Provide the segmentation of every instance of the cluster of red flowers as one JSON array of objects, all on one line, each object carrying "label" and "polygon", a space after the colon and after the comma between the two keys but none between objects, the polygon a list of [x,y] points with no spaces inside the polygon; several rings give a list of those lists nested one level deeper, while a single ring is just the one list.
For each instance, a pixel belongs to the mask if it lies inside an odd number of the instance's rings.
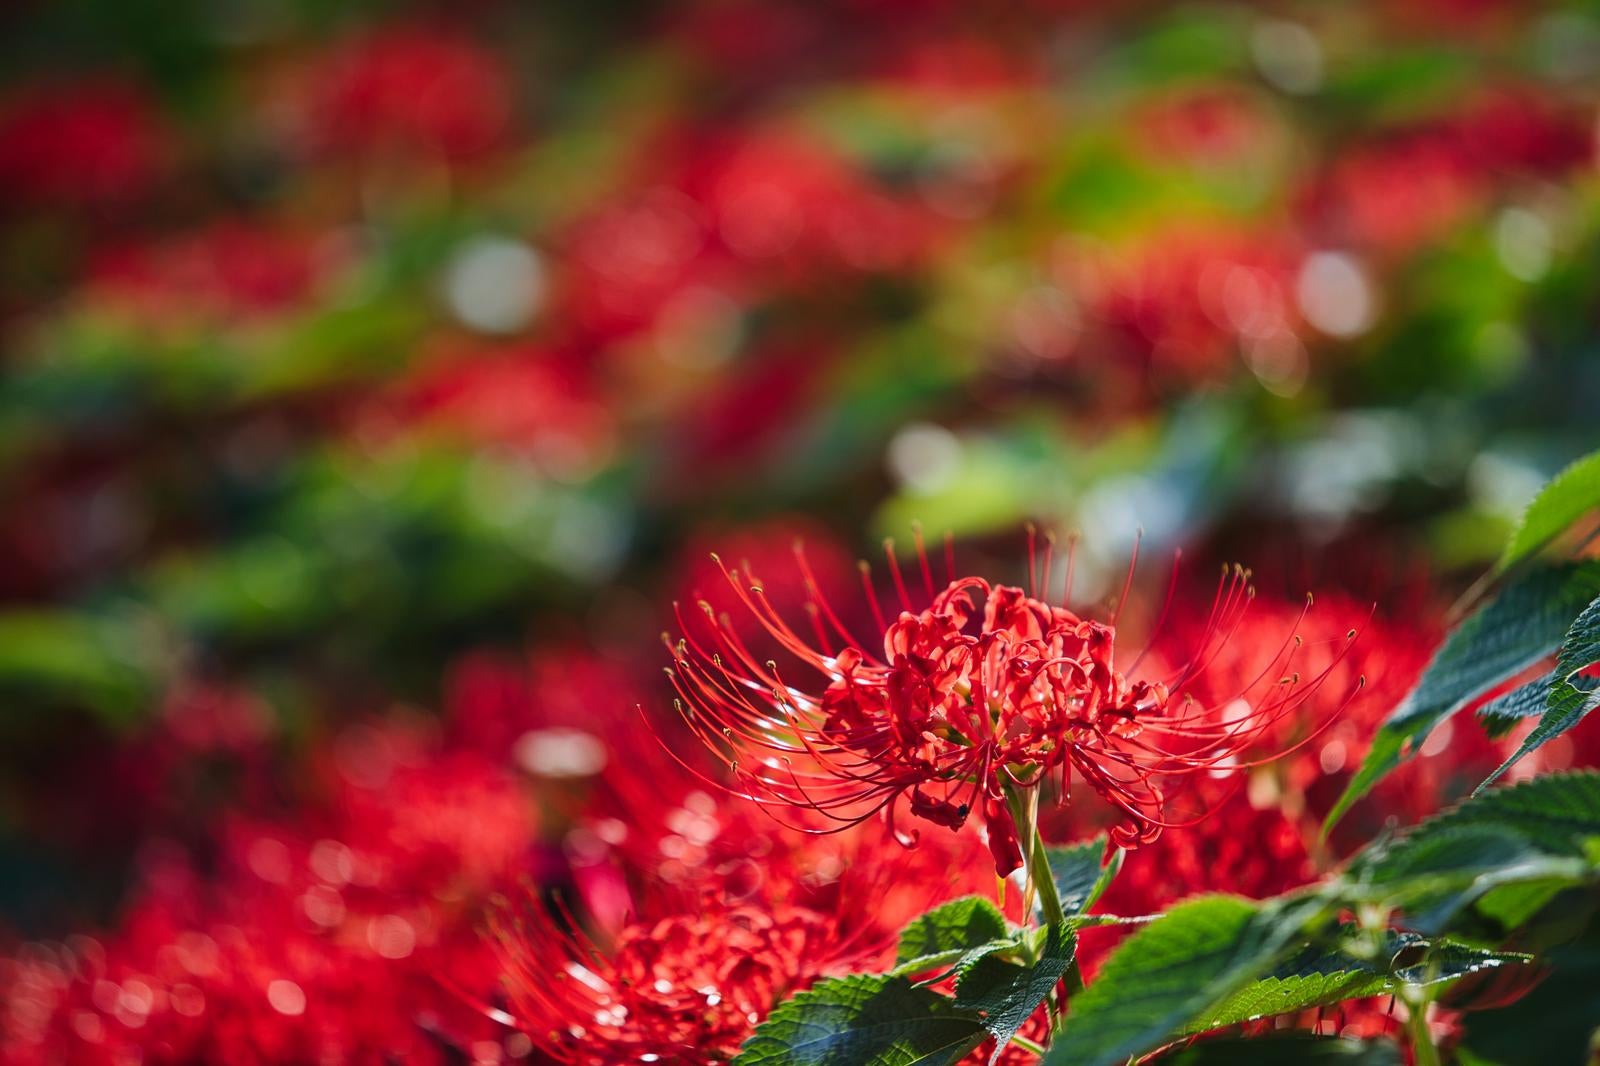
[{"label": "cluster of red flowers", "polygon": [[[1191,70],[1184,12],[1095,13],[944,0],[678,4],[621,30],[488,1],[369,25],[289,13],[207,17],[188,70],[163,72],[166,48],[67,78],[12,71],[0,82],[0,620],[7,730],[0,754],[0,846],[47,844],[70,860],[39,883],[91,882],[114,900],[18,908],[19,925],[99,932],[35,942],[0,931],[0,1059],[21,1063],[727,1061],[778,1001],[826,976],[886,968],[903,922],[955,894],[996,892],[1020,921],[1039,870],[1033,842],[1106,838],[1129,853],[1100,909],[1142,915],[1202,890],[1266,896],[1322,877],[1390,819],[1412,821],[1481,780],[1506,748],[1450,723],[1321,843],[1317,827],[1438,637],[1433,604],[1258,598],[1238,567],[1199,592],[1181,575],[1149,597],[1133,572],[1110,605],[1074,600],[1073,557],[1029,550],[1026,573],[963,576],[951,558],[888,555],[881,581],[815,522],[686,531],[710,513],[756,515],[804,501],[865,522],[883,459],[928,519],[975,450],[965,434],[1037,421],[1051,440],[1119,438],[1134,411],[1146,464],[1167,432],[1162,401],[1177,392],[1252,422],[1326,417],[1387,366],[1387,337],[1436,336],[1432,269],[1457,257],[1496,294],[1459,320],[1474,341],[1516,348],[1537,278],[1579,293],[1596,146],[1588,62],[1572,77],[1535,31],[1490,41],[1511,5],[1438,0],[1293,22],[1253,11],[1217,15],[1238,54]],[[1493,72],[1456,93],[1399,89],[1411,51],[1381,72],[1351,55],[1409,49],[1416,24],[1458,31],[1463,70]],[[640,602],[660,582],[679,595],[666,684],[634,678],[661,620]],[[1524,765],[1600,764],[1600,714]],[[1025,483],[974,505],[974,526],[998,527],[1041,503]],[[918,478],[888,438],[897,426],[934,439],[939,477]],[[462,649],[526,623],[538,650],[528,664]],[[390,704],[450,661],[438,718]],[[1086,932],[1080,961],[1091,974],[1118,932]],[[652,554],[683,539],[702,551],[661,575]],[[1384,1012],[1359,1008],[1345,1022],[1376,1032]],[[1474,350],[1463,376],[1501,374]],[[1552,67],[1510,62],[1523,43]],[[1162,538],[1196,532],[1186,514]]]},{"label": "cluster of red flowers", "polygon": [[505,1033],[462,1003],[451,991],[454,981],[480,982],[494,967],[473,918],[486,892],[519,872],[535,828],[528,798],[512,773],[472,751],[441,751],[413,726],[352,728],[332,744],[319,786],[326,798],[276,821],[230,817],[201,855],[157,840],[145,846],[140,887],[115,929],[100,937],[74,936],[62,943],[29,945],[0,966],[0,1051],[9,1063],[405,1061],[451,1061],[447,1049],[502,1041]]},{"label": "cluster of red flowers", "polygon": [[[636,745],[626,685],[615,664],[571,648],[520,667],[490,656],[470,657],[453,674],[442,734],[411,718],[350,727],[313,751],[305,800],[276,820],[230,814],[198,848],[154,841],[145,847],[140,886],[112,931],[24,945],[0,964],[0,1052],[17,1063],[404,1061],[505,1061],[535,1054],[560,1061],[613,1062],[619,1055],[655,1053],[665,1062],[696,1048],[705,1061],[724,1061],[776,1002],[820,976],[883,966],[903,922],[950,896],[984,889],[982,877],[960,882],[981,844],[968,835],[882,863],[875,833],[818,842],[732,800],[711,796],[660,749]],[[173,714],[172,744],[196,744],[257,759],[262,736],[237,728],[237,703],[197,695]],[[855,905],[864,892],[877,901],[869,914]]]},{"label": "cluster of red flowers", "polygon": [[[229,815],[202,850],[149,846],[140,893],[110,934],[26,945],[0,966],[0,1047],[15,1062],[370,1061],[651,1061],[726,1062],[774,1005],[823,976],[884,969],[900,925],[942,900],[995,888],[977,859],[987,848],[1005,874],[1022,861],[1007,791],[1049,785],[1063,802],[1041,806],[1037,818],[1049,839],[1083,839],[1105,825],[1132,850],[1099,909],[1141,915],[1203,890],[1265,896],[1313,880],[1346,851],[1341,836],[1319,851],[1315,828],[1385,710],[1416,679],[1434,635],[1337,597],[1313,608],[1253,600],[1233,570],[1209,610],[1194,612],[1179,580],[1139,660],[1183,664],[1161,681],[1132,681],[1111,657],[1117,629],[1013,587],[962,578],[889,621],[871,593],[858,616],[840,617],[807,560],[816,554],[831,589],[843,580],[837,548],[824,541],[792,558],[798,577],[766,587],[734,578],[723,595],[753,612],[748,626],[714,611],[683,640],[674,673],[691,729],[654,726],[667,746],[640,746],[626,677],[612,661],[570,648],[518,665],[492,655],[470,656],[451,674],[442,733],[409,719],[349,728],[318,749],[307,803],[278,821]],[[1355,814],[1357,843],[1373,817],[1418,817],[1495,761],[1486,744],[1433,748]],[[170,718],[184,742],[250,753],[262,739],[237,701],[196,696]],[[896,833],[892,804],[905,793],[912,815],[960,830],[966,802],[983,815],[984,832]],[[807,696],[750,647],[782,649],[828,679],[819,694]],[[1165,834],[1174,783],[1211,815]],[[1385,1003],[1350,1006],[1339,1024],[1372,1034],[1388,1027]],[[721,753],[735,734],[743,762],[726,778],[702,760],[696,735]],[[1089,931],[1079,957],[1091,975],[1115,934]],[[883,623],[883,657],[870,656],[847,634]],[[783,620],[797,610],[813,621],[809,642]],[[830,794],[802,775],[850,786]],[[891,554],[892,585],[911,598]],[[1007,910],[1020,917],[1021,894],[1008,891]],[[1047,561],[1032,582],[1053,589]]]}]

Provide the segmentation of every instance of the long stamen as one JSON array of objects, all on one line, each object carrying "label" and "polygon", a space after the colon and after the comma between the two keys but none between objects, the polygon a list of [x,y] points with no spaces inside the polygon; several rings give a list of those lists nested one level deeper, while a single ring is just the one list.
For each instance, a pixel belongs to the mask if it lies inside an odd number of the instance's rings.
[{"label": "long stamen", "polygon": [[1063,607],[1070,607],[1071,603],[1075,564],[1075,560],[1079,539],[1079,534],[1075,531],[1068,535],[1068,542],[1065,585],[1062,602]]},{"label": "long stamen", "polygon": [[916,552],[922,574],[927,595],[930,600],[935,597],[935,591],[931,569],[926,551],[922,529],[920,522],[913,522],[912,527]]},{"label": "long stamen", "polygon": [[1041,588],[1037,598],[1042,600],[1048,599],[1050,587],[1050,579],[1056,538],[1053,531],[1047,531],[1045,535],[1045,549],[1042,569]]},{"label": "long stamen", "polygon": [[1128,568],[1122,588],[1109,621],[1110,625],[1115,626],[1130,593],[1137,564],[1140,544],[1143,536],[1143,531],[1142,527],[1136,531]]},{"label": "long stamen", "polygon": [[902,605],[902,609],[908,613],[912,611],[911,603],[898,561],[895,552],[895,545],[892,538],[886,538],[883,543],[883,548],[896,590]]},{"label": "long stamen", "polygon": [[1038,594],[1035,559],[1036,553],[1036,529],[1032,523],[1028,523],[1026,527],[1027,550],[1027,567],[1028,593],[1030,597],[1037,598]]},{"label": "long stamen", "polygon": [[863,560],[859,560],[857,565],[868,602],[879,631],[886,631],[888,627],[872,581],[870,564]]}]

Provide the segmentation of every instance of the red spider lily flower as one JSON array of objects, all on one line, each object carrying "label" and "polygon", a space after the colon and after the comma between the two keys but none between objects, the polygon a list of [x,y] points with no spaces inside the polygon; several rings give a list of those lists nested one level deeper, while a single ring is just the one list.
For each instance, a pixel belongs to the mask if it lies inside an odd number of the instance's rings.
[{"label": "red spider lily flower", "polygon": [[[1317,633],[1307,626],[1300,670],[1325,675],[1325,689],[1260,736],[1251,757],[1290,748],[1293,754],[1252,770],[1245,788],[1215,777],[1195,782],[1214,814],[1184,833],[1169,835],[1129,856],[1100,903],[1102,911],[1124,915],[1151,914],[1187,897],[1205,892],[1226,892],[1262,899],[1308,883],[1319,875],[1319,867],[1343,857],[1367,839],[1331,838],[1331,851],[1316,848],[1321,821],[1364,754],[1372,732],[1415,681],[1428,657],[1434,634],[1423,605],[1416,605],[1405,622],[1374,615],[1370,607],[1338,595],[1317,601]],[[1220,700],[1244,686],[1260,669],[1252,648],[1278,639],[1285,628],[1299,625],[1303,609],[1284,600],[1257,601],[1228,644],[1211,661],[1196,689],[1197,699]],[[1092,812],[1073,807],[1040,818],[1051,838],[1078,839],[1100,831]],[[1443,799],[1436,788],[1415,787],[1411,793],[1386,792],[1383,816],[1399,811],[1413,822],[1436,808]],[[1358,699],[1336,708],[1337,693],[1354,688],[1363,677],[1372,679]],[[1174,644],[1202,625],[1202,619],[1174,620]],[[1360,627],[1364,639],[1348,648],[1343,634]],[[1096,933],[1088,939],[1120,940],[1120,933]],[[1315,733],[1315,743],[1298,743]],[[1412,776],[1410,765],[1397,777]]]},{"label": "red spider lily flower", "polygon": [[1191,226],[1177,232],[1167,228],[1109,252],[1082,247],[1068,261],[1068,272],[1088,298],[1088,313],[1105,345],[1168,376],[1186,380],[1204,379],[1232,365],[1237,352],[1257,353],[1292,336],[1299,323],[1293,304],[1293,274],[1299,253],[1292,240],[1279,235],[1213,226]]},{"label": "red spider lily flower", "polygon": [[[491,922],[490,940],[501,959],[507,1011],[488,1009],[490,1016],[511,1021],[548,1060],[591,1066],[621,1062],[721,1063],[732,1059],[743,1041],[777,1004],[823,977],[880,969],[889,963],[896,930],[911,917],[974,886],[962,884],[981,846],[971,837],[950,836],[947,845],[882,856],[878,840],[868,834],[823,838],[784,830],[770,820],[752,819],[743,803],[723,811],[707,793],[691,790],[676,804],[640,791],[631,830],[659,847],[618,847],[617,856],[638,907],[628,919],[609,924],[579,880],[584,922],[561,905],[530,904],[523,912],[503,911]],[[667,788],[682,776],[666,770]]]},{"label": "red spider lily flower", "polygon": [[685,188],[702,205],[720,243],[740,261],[781,266],[801,280],[819,268],[867,271],[902,270],[919,266],[939,244],[939,219],[920,205],[893,195],[854,161],[800,131],[771,126],[729,139],[709,141],[686,175]]},{"label": "red spider lily flower", "polygon": [[[1185,898],[1212,891],[1265,899],[1310,883],[1365,842],[1390,817],[1413,823],[1469,788],[1495,765],[1496,749],[1469,736],[1410,762],[1350,816],[1359,831],[1338,831],[1324,844],[1317,843],[1322,820],[1364,755],[1377,726],[1417,680],[1437,639],[1437,607],[1413,598],[1400,613],[1375,615],[1370,605],[1339,595],[1318,598],[1315,626],[1307,626],[1301,672],[1328,671],[1323,690],[1259,739],[1259,752],[1295,746],[1294,754],[1251,771],[1247,787],[1237,790],[1221,779],[1198,782],[1201,792],[1212,794],[1213,814],[1186,832],[1170,834],[1128,856],[1096,908],[1099,912],[1121,915],[1154,914]],[[1299,624],[1301,608],[1285,600],[1258,600],[1227,646],[1211,661],[1196,696],[1221,699],[1244,684],[1259,669],[1250,648],[1275,640],[1285,627]],[[1391,1036],[1397,1025],[1388,996],[1349,1001],[1330,1011],[1302,1011],[1264,1024],[1371,1037]],[[1124,939],[1125,928],[1084,930],[1076,958],[1090,980],[1107,954]],[[1098,830],[1077,808],[1046,824],[1052,837],[1079,839]],[[1336,694],[1354,686],[1360,676],[1372,682],[1325,727]],[[1197,618],[1173,620],[1171,642],[1179,644],[1204,621]],[[1346,650],[1343,633],[1359,627],[1363,639]],[[1295,741],[1315,732],[1316,742],[1296,747]]]},{"label": "red spider lily flower", "polygon": [[[1315,223],[1335,235],[1389,255],[1409,254],[1438,241],[1440,237],[1496,201],[1499,187],[1509,179],[1536,177],[1558,178],[1573,168],[1589,165],[1593,150],[1589,122],[1581,113],[1569,111],[1521,90],[1504,88],[1486,93],[1443,116],[1388,133],[1368,144],[1353,146],[1337,159],[1306,199]],[[1408,175],[1405,183],[1392,180],[1399,173]]]},{"label": "red spider lily flower", "polygon": [[[985,850],[976,832],[940,834],[916,849],[881,855],[881,836],[870,825],[828,835],[805,831],[828,825],[812,814],[809,825],[796,832],[735,798],[705,790],[660,748],[657,757],[644,750],[616,760],[596,784],[589,811],[566,832],[563,848],[590,923],[615,931],[663,891],[683,896],[713,888],[723,898],[744,901],[776,891],[775,886],[801,886],[801,899],[811,908],[838,912],[841,930],[873,940],[892,937],[904,924],[940,899],[981,893],[992,886],[979,861]],[[851,905],[847,889],[864,875],[861,869],[886,871],[871,885],[872,908]]]},{"label": "red spider lily flower", "polygon": [[701,909],[630,924],[605,954],[580,933],[563,931],[553,919],[538,915],[500,933],[511,1011],[539,1050],[557,1062],[600,1066],[621,1061],[728,1062],[758,1022],[779,1002],[825,975],[845,973],[873,962],[878,950],[843,938],[829,916],[799,905],[725,905],[709,899]]},{"label": "red spider lily flower", "polygon": [[[1190,691],[1242,622],[1253,596],[1246,570],[1226,569],[1200,637],[1182,666],[1158,676],[1138,677],[1142,654],[1124,671],[1116,661],[1117,615],[1101,622],[1041,598],[1049,583],[1051,548],[1046,549],[1041,574],[1030,537],[1029,590],[956,575],[947,542],[945,588],[937,591],[919,534],[918,554],[928,606],[916,610],[891,548],[887,555],[902,611],[887,622],[865,567],[862,574],[883,650],[859,641],[811,581],[806,610],[814,636],[805,638],[769,603],[758,579],[727,569],[727,581],[766,631],[817,685],[794,684],[775,661],[758,662],[727,616],[711,617],[712,638],[698,640],[685,624],[670,672],[685,720],[736,775],[743,793],[764,805],[816,811],[842,828],[882,813],[898,840],[912,844],[917,836],[893,830],[901,799],[918,818],[953,829],[977,811],[985,822],[997,872],[1003,876],[1020,867],[1033,830],[1017,823],[1037,801],[1037,785],[1058,776],[1064,797],[1075,773],[1118,813],[1111,842],[1125,848],[1152,841],[1175,823],[1170,799],[1187,779],[1244,769],[1261,761],[1244,759],[1261,737],[1298,708],[1332,668],[1302,680],[1296,659],[1302,641],[1291,631],[1270,651],[1257,675],[1229,699],[1202,703]],[[810,570],[802,548],[794,556],[802,576]],[[1134,572],[1131,564],[1120,601],[1125,603]]]},{"label": "red spider lily flower", "polygon": [[356,407],[352,430],[366,443],[412,443],[421,436],[527,458],[554,477],[564,481],[582,481],[608,462],[615,449],[614,417],[589,381],[571,361],[533,346],[516,345],[493,348],[455,348],[446,346],[395,383]]},{"label": "red spider lily flower", "polygon": [[[1362,762],[1379,727],[1417,682],[1443,631],[1442,606],[1413,591],[1397,590],[1380,597],[1396,606],[1377,614],[1370,603],[1339,595],[1318,598],[1313,624],[1308,624],[1300,666],[1301,673],[1328,671],[1323,699],[1312,699],[1262,737],[1251,756],[1293,747],[1295,755],[1253,772],[1251,786],[1263,803],[1282,808],[1301,825],[1306,841],[1316,838],[1321,823]],[[1328,840],[1332,858],[1346,857],[1369,840],[1393,817],[1412,824],[1468,793],[1505,758],[1512,740],[1495,740],[1465,717],[1444,721],[1416,755],[1386,779],[1336,826]],[[1272,640],[1298,617],[1300,608],[1284,600],[1258,601],[1230,644],[1212,662],[1195,694],[1202,699],[1222,699],[1246,682],[1257,667],[1250,649]],[[1360,698],[1351,702],[1330,725],[1323,721],[1333,710],[1331,695],[1354,687],[1359,677],[1367,679]],[[1197,633],[1203,620],[1193,618],[1170,625],[1176,636]],[[1362,640],[1347,651],[1342,638],[1348,629],[1361,629]],[[1315,731],[1314,741],[1299,743]]]},{"label": "red spider lily flower", "polygon": [[[811,598],[810,586],[801,574],[788,565],[792,557],[789,546],[803,540],[812,581],[826,599],[845,596],[858,578],[850,551],[823,524],[797,515],[770,518],[746,524],[707,525],[692,532],[676,563],[672,582],[680,601],[709,603],[717,614],[739,610],[743,607],[736,591],[729,589],[719,565],[713,559],[717,553],[741,560],[742,567],[765,575],[764,596],[779,611],[800,611]],[[751,634],[746,644],[763,659],[784,649],[761,634]],[[695,636],[714,640],[714,633],[699,614],[685,617]]]},{"label": "red spider lily flower", "polygon": [[[564,869],[540,882],[554,908],[536,902],[493,914],[488,941],[499,959],[503,997],[489,996],[461,983],[463,997],[531,1042],[535,1060],[585,1064],[652,1061],[694,1064],[726,1062],[773,1007],[820,977],[883,968],[899,928],[942,900],[984,889],[983,848],[975,833],[942,835],[919,849],[882,855],[882,840],[870,827],[823,836],[789,830],[745,803],[708,791],[661,746],[637,747],[637,734],[604,729],[618,695],[597,683],[583,708],[609,754],[603,769],[585,782],[584,810],[545,829],[558,829]],[[549,714],[544,696],[572,683],[552,668],[529,714]]]}]

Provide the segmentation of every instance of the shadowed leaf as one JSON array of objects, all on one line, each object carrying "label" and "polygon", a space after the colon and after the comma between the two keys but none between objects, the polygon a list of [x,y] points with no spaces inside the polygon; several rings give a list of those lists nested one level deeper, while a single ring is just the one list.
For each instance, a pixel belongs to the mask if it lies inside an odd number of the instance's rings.
[{"label": "shadowed leaf", "polygon": [[1324,822],[1324,834],[1353,805],[1404,759],[1409,744],[1414,752],[1438,723],[1471,703],[1504,679],[1530,667],[1559,648],[1573,622],[1600,591],[1600,563],[1591,562],[1535,570],[1507,586],[1496,598],[1472,614],[1446,639],[1417,684],[1380,728],[1363,763]]}]

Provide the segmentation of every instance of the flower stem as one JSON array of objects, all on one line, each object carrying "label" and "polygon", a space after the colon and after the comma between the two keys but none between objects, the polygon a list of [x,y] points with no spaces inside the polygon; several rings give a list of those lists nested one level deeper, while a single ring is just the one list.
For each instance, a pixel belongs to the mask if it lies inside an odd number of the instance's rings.
[{"label": "flower stem", "polygon": [[1427,1000],[1408,1003],[1408,1028],[1412,1046],[1414,1063],[1418,1066],[1440,1066],[1439,1054],[1433,1042],[1427,1019]]},{"label": "flower stem", "polygon": [[1029,788],[1006,787],[1005,794],[1007,804],[1017,828],[1024,859],[1025,886],[1024,895],[1024,922],[1030,922],[1033,917],[1033,902],[1036,893],[1045,925],[1065,922],[1065,917],[1049,866],[1047,850],[1037,827],[1038,790],[1036,786]]},{"label": "flower stem", "polygon": [[[1037,893],[1042,920],[1046,926],[1064,924],[1066,919],[1049,863],[1048,852],[1037,825],[1038,788],[1018,789],[1007,787],[1006,800],[1018,829],[1024,857],[1024,869],[1026,880],[1024,895],[1025,923],[1033,920],[1033,897]],[[1053,1037],[1059,1030],[1062,1019],[1052,995],[1047,1004],[1050,1033]],[[1064,978],[1069,993],[1083,987],[1075,959]]]},{"label": "flower stem", "polygon": [[1045,922],[1049,924],[1060,924],[1065,922],[1065,916],[1049,865],[1047,849],[1035,825],[1031,844],[1030,875],[1035,879]]}]

